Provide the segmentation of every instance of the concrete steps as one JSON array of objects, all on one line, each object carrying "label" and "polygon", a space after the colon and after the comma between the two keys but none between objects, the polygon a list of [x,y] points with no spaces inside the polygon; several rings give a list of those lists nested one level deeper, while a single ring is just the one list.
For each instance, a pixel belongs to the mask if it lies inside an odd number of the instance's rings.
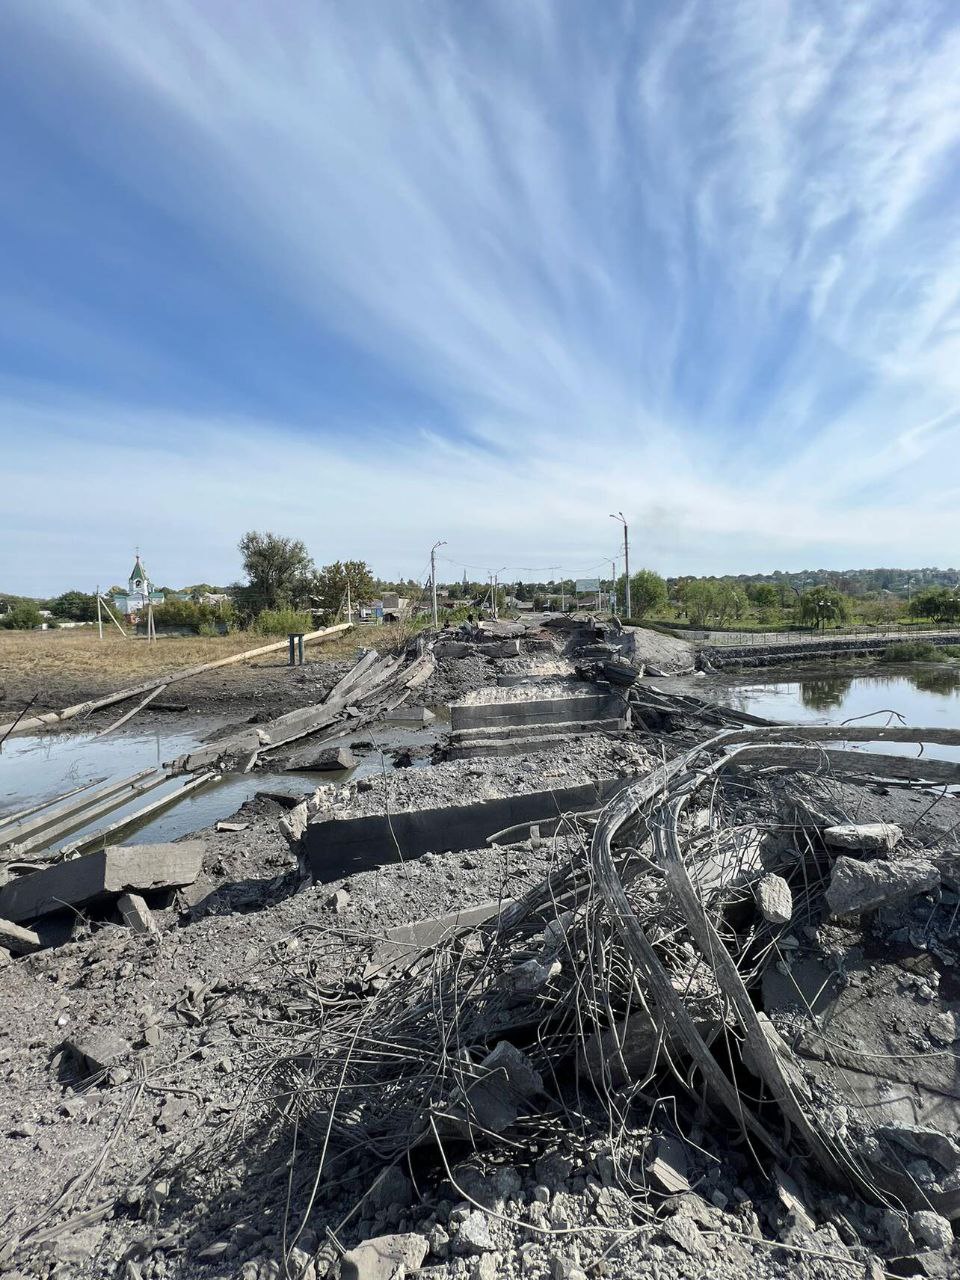
[{"label": "concrete steps", "polygon": [[574,735],[616,732],[624,727],[624,720],[615,717],[589,721],[562,722],[555,724],[508,726],[501,730],[486,729],[466,731],[452,736],[447,758],[454,760],[495,756],[505,756],[562,749],[565,738]]}]

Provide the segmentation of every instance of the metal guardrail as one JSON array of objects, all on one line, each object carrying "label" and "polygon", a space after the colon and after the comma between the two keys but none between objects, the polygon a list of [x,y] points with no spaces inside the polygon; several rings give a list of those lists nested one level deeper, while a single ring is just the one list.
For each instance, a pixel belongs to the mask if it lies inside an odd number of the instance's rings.
[{"label": "metal guardrail", "polygon": [[808,632],[790,631],[766,632],[757,631],[725,632],[707,631],[696,633],[699,643],[718,648],[725,647],[767,647],[849,640],[900,641],[929,638],[944,638],[960,640],[960,626],[929,628],[919,628],[907,625],[895,625],[887,627],[858,626],[842,630],[812,631]]}]

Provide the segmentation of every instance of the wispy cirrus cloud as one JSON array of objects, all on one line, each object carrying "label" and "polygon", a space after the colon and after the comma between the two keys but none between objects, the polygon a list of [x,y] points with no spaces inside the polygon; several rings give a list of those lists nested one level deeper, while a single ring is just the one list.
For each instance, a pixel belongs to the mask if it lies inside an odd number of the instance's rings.
[{"label": "wispy cirrus cloud", "polygon": [[[85,563],[136,525],[140,540],[178,547],[168,577],[197,577],[187,562],[205,538],[213,562],[200,576],[230,576],[233,543],[245,527],[272,521],[306,535],[319,558],[348,553],[339,531],[362,510],[362,553],[414,573],[419,548],[444,535],[468,557],[600,560],[616,541],[605,512],[628,509],[661,569],[706,572],[823,563],[949,561],[960,527],[947,494],[960,442],[956,159],[960,128],[960,25],[950,7],[925,4],[616,3],[590,12],[568,3],[218,6],[168,1],[147,8],[73,0],[72,4],[14,5],[2,19],[23,71],[4,88],[25,142],[41,139],[26,186],[0,217],[27,245],[6,315],[29,317],[6,373],[5,432],[30,424],[55,446],[43,467],[13,440],[8,456],[23,494],[57,491],[65,516],[78,509],[65,464],[111,471],[120,449],[125,465],[163,477],[163,492],[91,532]],[[181,479],[204,513],[165,496]],[[80,373],[72,346],[82,330],[87,358]],[[59,211],[51,201],[64,185],[72,201]],[[22,574],[43,572],[27,551]],[[88,254],[88,276],[70,255]]]}]

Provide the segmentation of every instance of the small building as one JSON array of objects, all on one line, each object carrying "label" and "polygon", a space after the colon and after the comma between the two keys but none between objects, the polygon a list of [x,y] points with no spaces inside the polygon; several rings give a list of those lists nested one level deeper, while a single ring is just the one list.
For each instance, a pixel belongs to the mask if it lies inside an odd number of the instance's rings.
[{"label": "small building", "polygon": [[128,621],[136,622],[141,614],[149,604],[159,605],[164,603],[164,595],[152,589],[147,573],[137,552],[134,566],[129,578],[127,593],[123,595],[116,595],[112,598],[118,610],[124,614]]},{"label": "small building", "polygon": [[382,613],[384,621],[399,621],[408,615],[410,608],[410,599],[393,592],[384,592],[382,599]]}]

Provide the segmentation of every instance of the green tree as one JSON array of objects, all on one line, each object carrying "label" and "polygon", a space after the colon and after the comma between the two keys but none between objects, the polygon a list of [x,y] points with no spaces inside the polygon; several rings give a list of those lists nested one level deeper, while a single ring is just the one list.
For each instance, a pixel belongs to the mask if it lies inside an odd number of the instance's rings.
[{"label": "green tree", "polygon": [[960,591],[950,589],[946,587],[933,587],[920,592],[910,601],[910,615],[916,618],[926,618],[942,623],[960,621]]},{"label": "green tree", "polygon": [[780,619],[780,591],[771,583],[760,583],[753,590],[753,599],[757,608],[759,621],[766,624],[774,623]]},{"label": "green tree", "polygon": [[92,594],[87,594],[77,590],[72,590],[64,593],[50,602],[49,609],[55,617],[78,621],[94,621],[96,617],[96,596]]},{"label": "green tree", "polygon": [[[634,618],[641,618],[666,606],[668,596],[666,581],[655,572],[647,569],[641,569],[630,577],[631,599],[631,613]],[[621,575],[618,581],[618,599],[625,600],[625,575]]]},{"label": "green tree", "polygon": [[15,604],[4,614],[0,616],[0,623],[5,629],[16,630],[26,630],[33,629],[41,625],[43,620],[36,604],[28,601],[23,601]]},{"label": "green tree", "polygon": [[828,621],[836,625],[846,620],[850,613],[849,601],[840,591],[829,587],[812,587],[802,594],[799,600],[798,612],[801,621],[810,624],[824,628]]},{"label": "green tree", "polygon": [[714,613],[716,606],[716,593],[714,583],[706,579],[688,579],[680,585],[678,592],[682,609],[693,627],[704,627]]},{"label": "green tree", "polygon": [[350,587],[351,604],[353,608],[373,598],[377,587],[366,563],[362,561],[337,562],[323,567],[314,577],[311,589],[311,599],[330,616],[337,614],[342,608],[345,614],[347,587],[348,582]]},{"label": "green tree", "polygon": [[248,618],[265,610],[300,606],[307,601],[314,569],[313,563],[302,541],[254,531],[244,534],[239,544],[247,582],[232,589],[239,608]]}]

